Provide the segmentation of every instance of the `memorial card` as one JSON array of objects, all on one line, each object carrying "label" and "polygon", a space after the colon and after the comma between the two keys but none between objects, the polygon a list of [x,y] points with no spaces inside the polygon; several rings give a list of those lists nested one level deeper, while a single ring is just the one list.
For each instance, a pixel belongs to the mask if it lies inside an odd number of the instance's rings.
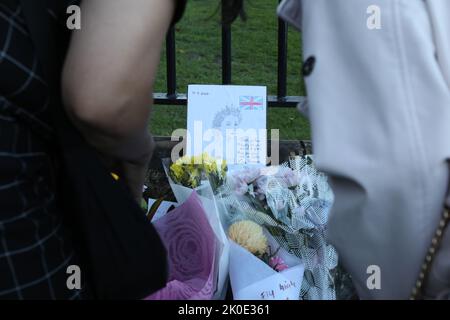
[{"label": "memorial card", "polygon": [[214,157],[226,160],[230,170],[245,166],[265,166],[267,155],[267,132],[266,128],[267,106],[267,87],[257,86],[205,85],[190,85],[188,90],[187,145],[186,155],[198,155],[205,152]]}]

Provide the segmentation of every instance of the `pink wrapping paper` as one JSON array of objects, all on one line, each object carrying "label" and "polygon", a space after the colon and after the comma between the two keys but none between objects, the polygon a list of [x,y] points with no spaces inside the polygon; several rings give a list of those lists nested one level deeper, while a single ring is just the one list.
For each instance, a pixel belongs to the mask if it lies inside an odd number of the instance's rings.
[{"label": "pink wrapping paper", "polygon": [[216,243],[215,234],[210,226],[200,200],[194,190],[191,195],[184,203],[155,222],[154,226],[159,234],[168,252],[169,266],[169,278],[166,287],[146,298],[145,300],[207,300],[211,299],[215,291],[214,280],[215,279],[214,270]]}]

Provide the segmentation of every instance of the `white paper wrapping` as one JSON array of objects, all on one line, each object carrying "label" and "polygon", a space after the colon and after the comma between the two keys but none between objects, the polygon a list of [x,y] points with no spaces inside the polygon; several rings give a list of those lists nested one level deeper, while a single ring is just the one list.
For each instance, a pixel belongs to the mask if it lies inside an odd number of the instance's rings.
[{"label": "white paper wrapping", "polygon": [[[230,263],[229,267],[231,287],[233,291],[234,300],[299,300],[304,271],[304,266],[300,259],[281,248],[277,255],[290,267],[282,272],[277,272],[263,261],[242,247],[230,240]],[[277,242],[268,235],[269,245],[274,248],[278,248]]]}]

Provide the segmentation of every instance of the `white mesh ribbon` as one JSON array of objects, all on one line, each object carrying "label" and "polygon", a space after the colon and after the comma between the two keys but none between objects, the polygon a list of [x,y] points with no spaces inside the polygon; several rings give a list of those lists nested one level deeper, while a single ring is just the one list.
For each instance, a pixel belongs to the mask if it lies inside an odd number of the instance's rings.
[{"label": "white mesh ribbon", "polygon": [[336,298],[334,283],[330,271],[337,267],[338,257],[335,249],[326,242],[325,232],[329,211],[333,203],[334,197],[325,175],[317,171],[313,164],[312,156],[293,157],[289,162],[277,167],[273,167],[267,172],[248,185],[248,190],[244,195],[242,186],[237,186],[234,179],[230,179],[221,191],[222,198],[228,209],[227,217],[230,223],[237,220],[250,219],[266,227],[283,248],[301,258],[305,266],[305,272],[300,295],[300,299],[315,300],[331,300]]}]

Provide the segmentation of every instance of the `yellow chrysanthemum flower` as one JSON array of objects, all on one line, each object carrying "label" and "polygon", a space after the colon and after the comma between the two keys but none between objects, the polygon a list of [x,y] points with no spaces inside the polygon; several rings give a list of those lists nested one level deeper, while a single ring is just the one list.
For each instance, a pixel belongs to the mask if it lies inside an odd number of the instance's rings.
[{"label": "yellow chrysanthemum flower", "polygon": [[193,188],[198,186],[203,174],[205,174],[214,181],[213,185],[217,185],[223,183],[220,181],[225,178],[227,169],[225,161],[213,158],[206,152],[196,156],[183,156],[170,166],[170,174],[175,182]]},{"label": "yellow chrysanthemum flower", "polygon": [[255,255],[260,256],[267,252],[268,246],[268,242],[266,237],[261,226],[254,222],[249,220],[243,220],[235,223],[231,225],[228,231],[229,238]]},{"label": "yellow chrysanthemum flower", "polygon": [[201,165],[203,162],[202,156],[200,155],[198,156],[191,157],[191,164],[194,165]]},{"label": "yellow chrysanthemum flower", "polygon": [[183,174],[183,168],[179,165],[175,163],[170,168],[172,175],[178,180],[182,178]]},{"label": "yellow chrysanthemum flower", "polygon": [[216,162],[211,162],[213,163],[205,163],[204,166],[205,170],[207,174],[216,174],[218,173],[217,166]]},{"label": "yellow chrysanthemum flower", "polygon": [[206,153],[203,153],[202,155],[203,163],[206,164],[211,164],[217,161],[213,158]]},{"label": "yellow chrysanthemum flower", "polygon": [[176,161],[176,164],[181,166],[182,165],[186,165],[191,163],[191,158],[188,156],[184,156],[180,158]]},{"label": "yellow chrysanthemum flower", "polygon": [[200,175],[198,171],[199,170],[193,170],[189,175],[189,182],[188,180],[189,185],[193,188],[195,188],[199,186],[199,179]]}]

